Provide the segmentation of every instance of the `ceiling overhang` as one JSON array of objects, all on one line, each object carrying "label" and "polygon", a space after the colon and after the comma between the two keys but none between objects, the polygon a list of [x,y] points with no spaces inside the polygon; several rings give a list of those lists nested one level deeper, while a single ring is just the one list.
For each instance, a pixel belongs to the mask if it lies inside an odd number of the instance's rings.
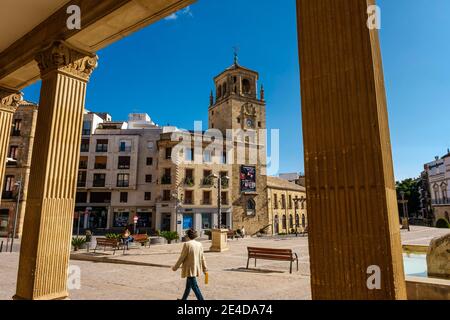
[{"label": "ceiling overhang", "polygon": [[[130,34],[166,17],[191,4],[196,0],[75,0],[69,1],[63,0],[44,0],[39,6],[35,6],[36,0],[3,0],[5,4],[0,4],[0,8],[6,8],[11,13],[18,14],[18,18],[5,16],[6,21],[16,19],[13,23],[18,26],[12,34],[0,35],[0,86],[4,87],[19,90],[31,84],[40,78],[39,69],[34,59],[36,54],[56,40],[63,40],[74,46],[86,51],[93,53]],[[67,6],[76,5],[81,8],[81,29],[68,30],[67,21],[70,16],[67,12]],[[21,16],[19,11],[22,10],[26,17],[30,8],[36,12],[33,19],[21,22],[25,17]],[[47,6],[41,6],[47,1]],[[5,19],[0,24],[5,24]],[[5,10],[0,10],[4,14]]]}]

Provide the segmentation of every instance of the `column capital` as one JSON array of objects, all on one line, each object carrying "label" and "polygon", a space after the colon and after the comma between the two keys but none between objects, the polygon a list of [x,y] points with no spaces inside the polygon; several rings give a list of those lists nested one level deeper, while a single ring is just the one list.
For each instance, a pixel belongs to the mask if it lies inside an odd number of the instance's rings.
[{"label": "column capital", "polygon": [[41,77],[53,71],[57,71],[77,78],[83,81],[89,81],[91,75],[98,64],[98,57],[97,55],[77,48],[63,41],[58,41],[53,42],[53,43],[35,56],[37,62],[41,72]]},{"label": "column capital", "polygon": [[0,88],[0,108],[7,111],[11,112],[15,112],[16,109],[19,105],[22,100],[23,102],[23,93],[9,89],[1,87]]}]

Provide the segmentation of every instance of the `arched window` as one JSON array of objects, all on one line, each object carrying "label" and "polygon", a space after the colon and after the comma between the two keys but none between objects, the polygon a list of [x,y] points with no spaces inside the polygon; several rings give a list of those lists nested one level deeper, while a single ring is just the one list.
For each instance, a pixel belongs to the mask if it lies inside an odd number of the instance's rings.
[{"label": "arched window", "polygon": [[289,222],[290,228],[293,228],[294,227],[293,216],[291,215],[289,215]]},{"label": "arched window", "polygon": [[296,214],[295,220],[296,222],[295,223],[297,227],[300,225],[300,219],[299,214]]},{"label": "arched window", "polygon": [[306,226],[306,218],[304,214],[302,214],[302,227],[305,228]]},{"label": "arched window", "polygon": [[247,79],[243,79],[242,82],[242,90],[244,94],[250,94],[251,89],[251,85],[249,80]]},{"label": "arched window", "polygon": [[228,94],[227,93],[227,83],[224,83],[222,89],[223,96],[224,95]]},{"label": "arched window", "polygon": [[250,210],[255,210],[256,206],[256,204],[254,200],[253,199],[249,199],[247,202],[247,209]]},{"label": "arched window", "polygon": [[217,89],[217,99],[221,98],[222,94],[222,87],[220,84]]},{"label": "arched window", "polygon": [[282,228],[286,230],[287,228],[287,222],[286,215],[283,215],[282,220]]},{"label": "arched window", "polygon": [[279,233],[279,219],[278,215],[275,215],[274,220],[274,233],[277,234]]}]

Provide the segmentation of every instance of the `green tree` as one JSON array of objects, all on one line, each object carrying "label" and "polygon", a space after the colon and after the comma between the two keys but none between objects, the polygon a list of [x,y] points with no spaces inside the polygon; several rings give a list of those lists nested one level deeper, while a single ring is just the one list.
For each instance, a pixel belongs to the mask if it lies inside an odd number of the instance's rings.
[{"label": "green tree", "polygon": [[[404,192],[404,196],[405,200],[408,200],[407,206],[408,208],[408,213],[409,217],[417,216],[421,209],[420,200],[420,196],[419,187],[420,183],[419,179],[413,179],[409,178],[404,180],[396,182],[397,198],[401,201],[401,192]],[[400,216],[403,216],[403,209],[400,203],[398,207]]]}]

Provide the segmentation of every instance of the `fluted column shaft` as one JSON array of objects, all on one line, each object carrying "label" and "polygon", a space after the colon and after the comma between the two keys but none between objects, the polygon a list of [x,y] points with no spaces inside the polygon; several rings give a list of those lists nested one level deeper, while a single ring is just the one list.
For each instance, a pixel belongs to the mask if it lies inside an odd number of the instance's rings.
[{"label": "fluted column shaft", "polygon": [[[392,159],[383,71],[377,30],[367,28],[368,6],[375,3],[371,0],[297,0],[299,45],[301,76],[302,108],[308,214],[310,237],[311,282],[313,299],[405,299],[406,295]],[[374,274],[370,266],[380,267],[380,289],[374,288],[366,283],[376,285],[376,278],[368,279]]]},{"label": "fluted column shaft", "polygon": [[17,107],[22,99],[22,94],[11,90],[0,87],[0,201],[1,199],[1,195],[3,191],[6,162],[7,156],[11,133],[12,122],[15,111]]},{"label": "fluted column shaft", "polygon": [[97,64],[97,57],[70,47],[62,42],[57,42],[36,56],[41,72],[42,84],[29,185],[28,204],[26,209],[21,249],[16,298],[21,299],[59,299],[67,297],[67,275],[71,245],[72,225],[76,190],[77,168],[79,157],[83,114],[85,103],[86,86],[90,76]]}]

